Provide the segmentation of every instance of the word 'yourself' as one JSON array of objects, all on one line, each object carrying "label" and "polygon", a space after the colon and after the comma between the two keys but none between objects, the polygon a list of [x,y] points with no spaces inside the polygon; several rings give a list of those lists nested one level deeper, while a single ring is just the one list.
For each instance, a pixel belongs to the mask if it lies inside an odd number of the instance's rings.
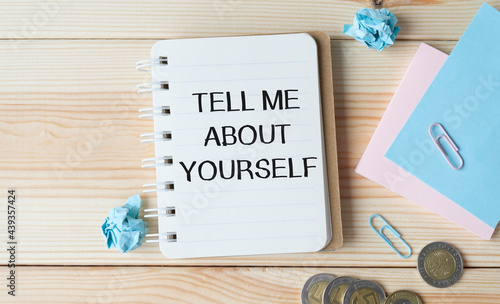
[{"label": "word 'yourself'", "polygon": [[[207,160],[197,164],[197,161],[192,161],[188,168],[184,162],[179,162],[187,175],[187,181],[191,183],[193,173],[198,175],[201,180],[210,181],[216,178],[217,176],[223,179],[231,179],[235,178],[239,180],[243,179],[243,173],[250,179],[259,178],[259,179],[278,178],[291,178],[308,177],[311,168],[317,168],[309,162],[317,160],[317,157],[304,157],[300,159],[284,158],[261,159],[254,163],[249,160],[242,160],[240,159],[227,161],[219,160],[218,163],[213,161]],[[196,167],[196,170],[192,170]]]}]

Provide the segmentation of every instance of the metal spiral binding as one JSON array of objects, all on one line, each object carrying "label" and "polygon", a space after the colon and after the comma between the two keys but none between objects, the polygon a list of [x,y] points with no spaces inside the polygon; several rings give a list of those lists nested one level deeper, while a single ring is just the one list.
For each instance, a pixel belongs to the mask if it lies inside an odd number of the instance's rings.
[{"label": "metal spiral binding", "polygon": [[[141,114],[138,118],[149,119],[153,119],[160,116],[170,116],[170,106],[160,106],[158,107],[152,107],[139,110]],[[157,81],[159,82],[144,83],[137,86],[139,94],[151,93],[155,91],[169,91],[169,81]],[[168,57],[160,56],[159,58],[140,61],[136,63],[136,70],[150,72],[154,66],[168,65]],[[143,168],[154,168],[162,166],[173,166],[173,156],[164,156],[145,159],[141,161],[150,163],[142,165]],[[147,138],[140,141],[144,143],[152,143],[160,141],[168,141],[172,140],[172,133],[169,131],[162,131],[144,134],[140,135]],[[144,210],[146,213],[155,212],[154,214],[148,214],[143,217],[173,217],[177,214],[174,206],[168,206],[163,208],[148,209]],[[177,232],[165,232],[167,233],[147,234],[146,238],[155,237],[157,239],[146,240],[146,242],[177,242]],[[151,187],[154,189],[148,189],[142,191],[146,192],[174,191],[174,181],[165,181],[152,184],[146,184],[142,187]]]},{"label": "metal spiral binding", "polygon": [[[164,233],[152,234],[147,234],[146,237],[158,237],[158,239],[148,240],[145,241],[148,242],[177,242],[177,233],[175,232],[168,232]],[[164,237],[166,238],[161,238]]]},{"label": "metal spiral binding", "polygon": [[160,107],[153,107],[140,109],[139,112],[144,114],[139,115],[139,118],[144,119],[152,119],[156,116],[170,116],[171,112],[170,111],[170,107],[168,106],[162,106]]},{"label": "metal spiral binding", "polygon": [[160,91],[165,90],[165,91],[169,90],[169,85],[168,81],[160,81],[156,82],[153,82],[140,84],[137,86],[138,90],[137,92],[140,94],[149,94],[153,92],[154,91]]},{"label": "metal spiral binding", "polygon": [[172,181],[166,181],[157,183],[149,184],[145,184],[142,186],[146,188],[149,187],[157,187],[154,189],[147,189],[142,191],[145,193],[152,192],[169,191],[173,191],[174,189],[174,182]]},{"label": "metal spiral binding", "polygon": [[140,71],[149,72],[151,71],[153,65],[154,66],[168,65],[168,57],[162,56],[158,57],[160,58],[154,59],[149,59],[140,61],[136,63],[136,70]]},{"label": "metal spiral binding", "polygon": [[[175,216],[176,212],[175,207],[171,206],[170,207],[160,208],[149,209],[145,209],[144,212],[158,212],[155,214],[150,214],[143,216],[146,217],[171,217]],[[164,211],[166,213],[160,213],[160,211]]]},{"label": "metal spiral binding", "polygon": [[157,157],[153,158],[143,159],[142,162],[155,162],[152,164],[148,164],[142,165],[142,168],[153,168],[161,166],[169,166],[173,165],[173,158],[170,156],[166,156],[162,157]]},{"label": "metal spiral binding", "polygon": [[141,137],[152,137],[150,138],[149,138],[141,140],[142,143],[153,143],[159,141],[171,141],[172,139],[172,135],[170,131],[159,131],[161,132],[146,133],[141,135]]}]

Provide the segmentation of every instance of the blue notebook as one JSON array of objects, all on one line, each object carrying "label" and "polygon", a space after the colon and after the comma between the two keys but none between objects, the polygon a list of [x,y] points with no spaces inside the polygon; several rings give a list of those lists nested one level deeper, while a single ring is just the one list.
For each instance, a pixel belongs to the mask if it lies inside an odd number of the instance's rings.
[{"label": "blue notebook", "polygon": [[[500,13],[485,2],[482,6],[397,137],[385,155],[389,159],[455,202],[490,226],[495,228],[500,219]],[[440,123],[459,150],[457,155],[443,136],[437,139],[444,149],[451,166],[440,151],[429,133],[429,129],[433,123]],[[445,133],[437,125],[432,130],[434,139]],[[461,167],[460,156],[463,160],[463,167],[458,170],[451,167]]]}]

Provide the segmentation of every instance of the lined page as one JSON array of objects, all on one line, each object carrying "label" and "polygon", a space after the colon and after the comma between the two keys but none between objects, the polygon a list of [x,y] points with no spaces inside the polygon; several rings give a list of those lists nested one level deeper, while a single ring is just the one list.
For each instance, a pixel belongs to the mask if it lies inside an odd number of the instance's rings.
[{"label": "lined page", "polygon": [[171,115],[155,117],[155,132],[172,131],[172,140],[156,142],[156,157],[173,156],[173,165],[157,167],[157,182],[174,181],[174,191],[159,191],[158,196],[158,207],[175,206],[176,217],[159,217],[160,233],[173,232],[177,233],[177,242],[160,242],[161,251],[168,257],[177,258],[317,251],[323,248],[331,238],[328,192],[324,155],[316,42],[307,34],[260,36],[171,40],[158,42],[152,49],[152,58],[168,56],[168,66],[155,66],[152,72],[153,81],[169,81],[169,90],[153,92],[154,107],[170,106]]}]

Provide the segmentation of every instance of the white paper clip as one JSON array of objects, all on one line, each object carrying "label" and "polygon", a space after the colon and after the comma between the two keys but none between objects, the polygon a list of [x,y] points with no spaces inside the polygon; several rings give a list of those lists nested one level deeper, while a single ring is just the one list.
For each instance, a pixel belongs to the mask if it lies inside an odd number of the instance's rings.
[{"label": "white paper clip", "polygon": [[[453,169],[458,170],[462,168],[464,164],[464,163],[463,159],[459,153],[458,154],[459,149],[444,128],[440,123],[433,123],[429,128],[429,134],[436,145],[448,163]],[[448,143],[450,145],[459,161],[459,165],[455,166],[450,159],[449,155],[446,152],[442,146],[440,142],[440,138],[444,138]],[[432,130],[434,126],[438,126],[441,130],[443,134],[437,135],[439,136],[434,137]]]}]

